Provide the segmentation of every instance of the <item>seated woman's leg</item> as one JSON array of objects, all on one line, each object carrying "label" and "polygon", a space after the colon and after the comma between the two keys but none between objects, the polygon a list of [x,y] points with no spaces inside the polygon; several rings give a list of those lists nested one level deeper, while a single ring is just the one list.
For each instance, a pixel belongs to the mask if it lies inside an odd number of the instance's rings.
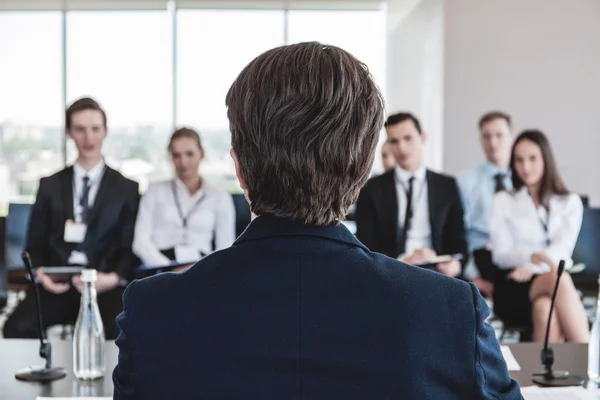
[{"label": "seated woman's leg", "polygon": [[[567,341],[585,343],[589,342],[589,329],[587,316],[582,303],[573,284],[570,274],[564,273],[561,278],[557,294],[555,309],[556,318],[560,324],[561,330]],[[534,279],[530,291],[530,298],[533,304],[536,299],[542,296],[551,297],[553,292],[556,279],[556,272],[552,271],[541,275]]]},{"label": "seated woman's leg", "polygon": [[[532,304],[533,337],[533,342],[543,342],[545,338],[551,303],[551,297],[547,296],[539,296]],[[564,336],[562,333],[558,319],[555,311],[552,316],[550,328],[549,339],[549,343],[558,343],[564,341]]]}]

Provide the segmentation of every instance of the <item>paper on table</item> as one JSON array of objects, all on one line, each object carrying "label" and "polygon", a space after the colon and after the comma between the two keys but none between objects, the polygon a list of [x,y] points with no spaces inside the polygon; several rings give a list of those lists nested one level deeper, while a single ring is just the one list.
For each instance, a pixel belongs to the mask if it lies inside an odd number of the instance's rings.
[{"label": "paper on table", "polygon": [[510,371],[520,371],[520,366],[509,347],[507,346],[501,346],[501,351],[507,365],[507,369]]},{"label": "paper on table", "polygon": [[534,386],[526,387],[520,389],[525,400],[591,400],[596,399],[597,391],[587,390],[581,387],[550,388],[542,388]]}]

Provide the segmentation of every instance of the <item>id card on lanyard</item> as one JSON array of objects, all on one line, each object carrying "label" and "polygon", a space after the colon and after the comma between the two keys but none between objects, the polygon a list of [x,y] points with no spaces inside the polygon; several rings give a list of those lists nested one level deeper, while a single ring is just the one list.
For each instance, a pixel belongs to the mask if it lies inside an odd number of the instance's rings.
[{"label": "id card on lanyard", "polygon": [[207,193],[203,193],[185,215],[184,215],[179,198],[175,180],[173,180],[171,186],[176,207],[181,220],[184,231],[183,235],[184,245],[178,245],[174,247],[175,257],[178,262],[196,262],[201,258],[200,251],[194,246],[189,243],[188,230],[188,222],[189,218],[204,200]]},{"label": "id card on lanyard", "polygon": [[184,241],[186,245],[189,239],[187,234],[188,228],[188,222],[189,218],[196,210],[201,203],[205,200],[206,196],[205,192],[202,194],[188,211],[187,214],[184,215],[179,198],[176,186],[175,180],[173,180],[171,185],[174,199],[177,210],[181,220],[184,231]]}]

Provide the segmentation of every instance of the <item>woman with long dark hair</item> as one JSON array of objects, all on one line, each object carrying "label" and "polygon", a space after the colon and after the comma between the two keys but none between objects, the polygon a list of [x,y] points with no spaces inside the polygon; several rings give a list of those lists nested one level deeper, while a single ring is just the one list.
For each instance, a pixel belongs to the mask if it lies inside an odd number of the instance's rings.
[{"label": "woman with long dark hair", "polygon": [[[520,134],[513,144],[511,160],[513,191],[498,193],[494,199],[491,226],[491,241],[493,261],[501,269],[512,270],[506,277],[514,281],[527,284],[532,309],[533,341],[544,341],[552,295],[557,277],[557,267],[561,259],[566,261],[567,270],[572,264],[572,255],[582,222],[583,206],[579,196],[568,191],[557,169],[556,162],[547,138],[540,130],[528,130]],[[551,342],[567,341],[588,343],[589,330],[587,317],[570,275],[564,272],[559,285],[549,338]]]}]

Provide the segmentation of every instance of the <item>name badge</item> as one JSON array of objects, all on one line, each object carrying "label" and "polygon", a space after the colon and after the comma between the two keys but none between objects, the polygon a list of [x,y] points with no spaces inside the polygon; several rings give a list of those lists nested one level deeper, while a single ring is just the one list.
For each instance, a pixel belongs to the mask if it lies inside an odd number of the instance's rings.
[{"label": "name badge", "polygon": [[182,263],[192,262],[196,262],[201,259],[200,252],[196,248],[189,246],[183,245],[174,247],[176,261]]},{"label": "name badge", "polygon": [[71,221],[73,220],[67,220],[65,224],[64,237],[64,241],[68,243],[83,243],[85,238],[87,229],[87,225],[82,223],[76,222]]}]

